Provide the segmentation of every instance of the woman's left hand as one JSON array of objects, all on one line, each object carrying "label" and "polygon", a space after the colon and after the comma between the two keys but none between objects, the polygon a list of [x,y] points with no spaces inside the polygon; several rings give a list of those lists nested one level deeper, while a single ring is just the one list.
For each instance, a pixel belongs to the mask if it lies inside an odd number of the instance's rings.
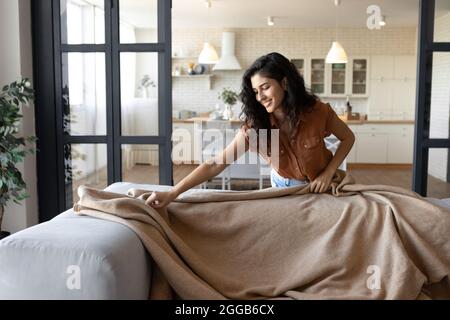
[{"label": "woman's left hand", "polygon": [[327,191],[330,185],[334,175],[334,172],[330,172],[326,170],[325,170],[314,180],[310,183],[310,192],[315,193],[323,193]]}]

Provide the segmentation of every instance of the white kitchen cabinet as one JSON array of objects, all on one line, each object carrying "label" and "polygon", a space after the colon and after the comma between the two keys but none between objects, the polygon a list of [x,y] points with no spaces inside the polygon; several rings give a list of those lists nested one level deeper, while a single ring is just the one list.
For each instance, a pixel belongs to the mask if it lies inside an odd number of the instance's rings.
[{"label": "white kitchen cabinet", "polygon": [[358,141],[356,153],[357,153],[357,163],[386,163],[387,157],[387,143],[388,135],[381,133],[370,133],[360,132],[357,137]]},{"label": "white kitchen cabinet", "polygon": [[355,141],[353,146],[346,158],[346,162],[349,163],[356,163],[357,161],[356,151],[357,147],[357,142],[358,142],[356,138],[357,134],[357,127],[360,125],[349,125],[349,127],[355,135]]},{"label": "white kitchen cabinet", "polygon": [[388,135],[388,139],[387,162],[391,163],[402,164],[407,163],[409,164],[413,162],[414,133],[414,125],[399,125],[395,126],[391,126],[391,129]]},{"label": "white kitchen cabinet", "polygon": [[395,85],[392,86],[395,91],[392,95],[392,112],[395,118],[402,119],[406,118],[403,116],[408,116],[409,119],[413,119],[415,111],[416,85],[415,79],[405,78],[401,80],[400,79],[396,80]]},{"label": "white kitchen cabinet", "polygon": [[371,56],[371,70],[370,93],[368,104],[368,116],[369,120],[410,120],[414,119],[415,110],[416,84],[415,75],[416,71],[415,62],[415,56],[407,55],[401,55],[397,56]]},{"label": "white kitchen cabinet", "polygon": [[345,96],[348,92],[349,82],[348,84],[347,64],[341,63],[333,63],[328,66],[329,75],[325,78],[329,80],[326,83],[326,92],[328,92],[329,96],[334,97]]},{"label": "white kitchen cabinet", "polygon": [[373,163],[382,164],[386,163],[405,164],[412,164],[414,129],[414,124],[364,124],[362,125],[353,125],[349,126],[354,133],[356,138],[354,147],[347,158],[347,163]]},{"label": "white kitchen cabinet", "polygon": [[355,142],[352,148],[347,156],[346,161],[347,159],[347,163],[354,163],[358,162],[355,160],[357,159],[356,156],[357,142],[355,139]]},{"label": "white kitchen cabinet", "polygon": [[372,56],[370,60],[371,60],[371,74],[370,78],[373,79],[393,79],[394,77],[394,56],[381,55],[379,56]]},{"label": "white kitchen cabinet", "polygon": [[298,58],[294,59],[291,59],[291,63],[293,63],[296,67],[300,74],[304,77],[305,77],[305,67],[306,69],[305,59],[303,58]]},{"label": "white kitchen cabinet", "polygon": [[349,60],[350,65],[349,76],[350,76],[348,88],[350,94],[354,97],[368,97],[369,73],[369,62],[368,58],[358,58],[354,57]]},{"label": "white kitchen cabinet", "polygon": [[396,79],[415,79],[416,77],[416,69],[417,59],[415,56],[409,55],[396,55],[398,56],[394,56],[394,74],[393,78]]},{"label": "white kitchen cabinet", "polygon": [[327,81],[326,80],[326,68],[325,59],[314,58],[310,60],[310,71],[308,75],[309,77],[308,82],[311,90],[314,94],[319,95],[324,95],[327,93],[326,86]]},{"label": "white kitchen cabinet", "polygon": [[413,162],[413,137],[409,136],[405,134],[391,134],[388,139],[387,162],[390,163],[401,164],[408,163],[408,164]]},{"label": "white kitchen cabinet", "polygon": [[370,113],[376,113],[381,111],[385,113],[391,112],[392,108],[392,84],[390,80],[382,79],[371,79],[371,92],[369,100],[369,109]]}]

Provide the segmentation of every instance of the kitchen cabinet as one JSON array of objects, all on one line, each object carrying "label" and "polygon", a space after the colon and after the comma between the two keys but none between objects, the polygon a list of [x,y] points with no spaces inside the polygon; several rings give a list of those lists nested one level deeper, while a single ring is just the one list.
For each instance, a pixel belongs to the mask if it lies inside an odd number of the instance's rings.
[{"label": "kitchen cabinet", "polygon": [[326,68],[325,59],[311,59],[310,62],[311,63],[309,83],[308,83],[310,87],[312,92],[317,95],[324,95],[326,92]]},{"label": "kitchen cabinet", "polygon": [[393,57],[394,61],[394,70],[393,68],[394,75],[394,79],[416,79],[416,68],[417,60],[416,56],[408,55],[398,55]]},{"label": "kitchen cabinet", "polygon": [[340,63],[332,64],[326,64],[325,59],[317,57],[310,57],[308,58],[299,58],[291,59],[291,61],[297,68],[304,78],[306,87],[311,89],[312,92],[321,97],[343,98],[349,95],[355,97],[364,98],[368,96],[369,80],[369,59],[366,57],[352,57],[347,64]]},{"label": "kitchen cabinet", "polygon": [[399,55],[397,56],[371,56],[371,63],[370,97],[368,105],[368,116],[369,120],[410,120],[414,119],[415,110],[416,84],[416,57],[409,55]]},{"label": "kitchen cabinet", "polygon": [[357,141],[358,139],[357,148],[357,163],[386,163],[387,158],[387,135],[382,133],[367,133],[363,132],[357,134]]},{"label": "kitchen cabinet", "polygon": [[369,69],[369,63],[367,58],[351,58],[350,61],[350,83],[349,87],[350,93],[353,97],[368,97]]},{"label": "kitchen cabinet", "polygon": [[328,85],[328,93],[332,96],[344,96],[348,92],[347,69],[347,64],[341,63],[334,63],[329,66],[330,70],[330,73]]},{"label": "kitchen cabinet", "polygon": [[347,163],[373,163],[382,164],[386,163],[397,164],[411,164],[413,157],[413,150],[414,128],[414,124],[363,124],[349,126],[354,133],[356,139],[353,147],[347,158]]},{"label": "kitchen cabinet", "polygon": [[369,69],[368,58],[362,57],[352,57],[347,64],[337,63],[339,64],[330,64],[329,71],[330,75],[328,76],[329,80],[328,93],[330,97],[345,97],[348,95],[361,98],[368,97]]},{"label": "kitchen cabinet", "polygon": [[[347,156],[346,161],[348,163],[356,163],[356,154],[357,144],[357,140],[356,138],[354,144],[352,148]],[[355,138],[356,136],[356,130],[355,125],[349,125],[349,128],[353,131],[351,132],[355,133]]]},{"label": "kitchen cabinet", "polygon": [[292,59],[291,61],[296,67],[300,74],[304,77],[305,77],[305,59],[301,58],[299,59]]},{"label": "kitchen cabinet", "polygon": [[376,56],[371,56],[371,77],[370,75],[371,80],[394,79],[394,57],[385,55]]},{"label": "kitchen cabinet", "polygon": [[405,125],[403,126],[398,126],[392,127],[388,136],[387,161],[389,163],[413,163],[414,132],[414,125]]}]

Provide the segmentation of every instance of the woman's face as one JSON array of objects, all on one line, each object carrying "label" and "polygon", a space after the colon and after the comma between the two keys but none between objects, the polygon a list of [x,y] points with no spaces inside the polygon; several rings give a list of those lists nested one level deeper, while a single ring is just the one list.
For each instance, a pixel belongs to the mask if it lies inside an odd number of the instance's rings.
[{"label": "woman's face", "polygon": [[285,95],[285,86],[276,80],[268,77],[263,76],[258,73],[251,77],[251,81],[252,87],[255,93],[256,100],[265,108],[268,113],[272,113],[281,106],[283,100]]}]

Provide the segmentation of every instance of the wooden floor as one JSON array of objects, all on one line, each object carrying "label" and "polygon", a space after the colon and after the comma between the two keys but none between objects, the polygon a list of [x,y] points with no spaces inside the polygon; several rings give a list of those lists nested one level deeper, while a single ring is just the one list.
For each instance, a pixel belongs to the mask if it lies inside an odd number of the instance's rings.
[{"label": "wooden floor", "polygon": [[[355,179],[357,183],[372,185],[373,184],[382,184],[402,187],[411,190],[412,188],[412,168],[403,168],[377,167],[375,166],[371,168],[354,168],[350,167],[348,171]],[[428,175],[427,194],[428,197],[441,198],[450,198],[450,184]]]},{"label": "wooden floor", "polygon": [[[412,182],[412,169],[409,167],[393,167],[377,166],[373,166],[355,167],[349,166],[348,171],[355,179],[357,183],[372,185],[375,184],[382,184],[402,187],[411,190]],[[159,170],[158,166],[142,165],[135,165],[132,169],[124,171],[123,181],[130,182],[148,184],[158,184],[159,178],[158,174]],[[446,183],[429,175],[428,182],[428,192],[427,196],[437,198],[450,198],[450,183]],[[231,179],[231,190],[253,190],[259,188],[259,180],[241,180]],[[176,165],[174,168],[174,183],[176,184],[196,168],[198,165]],[[79,180],[77,184],[74,183],[73,188],[74,202],[78,201],[76,190],[80,184],[86,184],[94,187],[101,188],[106,187],[106,181],[101,178],[99,182],[93,183],[86,182],[86,180]],[[208,183],[208,188],[215,189],[221,189],[221,179],[214,179]],[[270,178],[264,179],[264,187],[270,187]]]}]

